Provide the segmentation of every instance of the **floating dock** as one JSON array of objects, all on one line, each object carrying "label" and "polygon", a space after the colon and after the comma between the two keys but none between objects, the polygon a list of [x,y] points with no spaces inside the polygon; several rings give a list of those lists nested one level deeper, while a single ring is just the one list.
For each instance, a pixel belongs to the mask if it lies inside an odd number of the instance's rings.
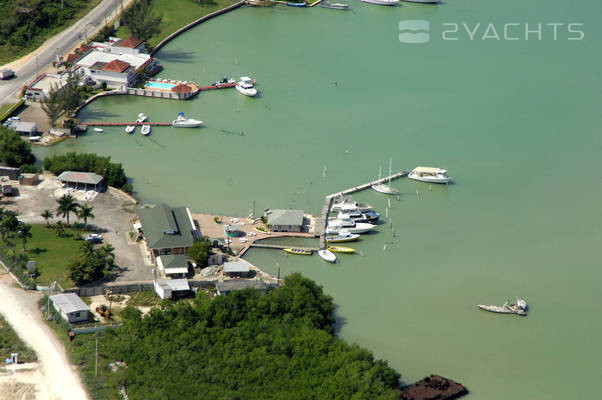
[{"label": "floating dock", "polygon": [[383,178],[379,179],[335,193],[325,196],[325,199],[320,216],[316,218],[315,230],[315,234],[320,237],[320,247],[324,248],[326,244],[325,239],[325,232],[328,214],[330,211],[333,199],[371,188],[372,185],[407,176],[410,171],[404,170]]}]

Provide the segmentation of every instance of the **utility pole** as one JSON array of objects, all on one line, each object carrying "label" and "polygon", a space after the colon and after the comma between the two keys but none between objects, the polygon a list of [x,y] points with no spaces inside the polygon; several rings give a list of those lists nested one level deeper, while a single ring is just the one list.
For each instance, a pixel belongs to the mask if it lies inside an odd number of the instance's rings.
[{"label": "utility pole", "polygon": [[35,63],[35,75],[37,79],[38,76],[38,57],[36,54]]}]

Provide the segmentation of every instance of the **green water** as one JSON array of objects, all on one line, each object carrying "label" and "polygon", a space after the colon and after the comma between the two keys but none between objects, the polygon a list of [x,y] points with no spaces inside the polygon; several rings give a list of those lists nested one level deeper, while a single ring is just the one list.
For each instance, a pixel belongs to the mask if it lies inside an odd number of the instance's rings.
[{"label": "green water", "polygon": [[[600,163],[602,112],[600,2],[544,0],[493,2],[458,0],[435,6],[405,4],[396,8],[372,6],[353,0],[350,13],[323,9],[241,9],[211,21],[179,37],[157,54],[165,68],[161,76],[209,83],[224,76],[249,75],[258,80],[261,97],[251,100],[232,90],[206,92],[187,102],[130,97],[100,99],[81,113],[83,120],[129,121],[143,111],[154,121],[169,121],[180,111],[207,124],[201,130],[153,128],[152,137],[128,136],[120,129],[110,129],[39,151],[37,155],[74,150],[108,154],[125,165],[141,200],[191,206],[196,211],[246,215],[255,199],[257,209],[295,207],[318,213],[325,195],[375,178],[380,164],[386,170],[391,156],[395,171],[421,165],[447,167],[456,184],[434,187],[403,179],[392,184],[403,193],[400,201],[391,198],[390,221],[355,245],[364,255],[340,256],[340,265],[327,265],[317,257],[297,257],[273,250],[252,250],[246,258],[270,272],[301,272],[320,283],[337,301],[341,337],[369,348],[401,372],[406,383],[435,372],[463,382],[471,391],[470,399],[568,399],[595,398],[602,375],[602,313],[601,266],[602,168]],[[502,33],[504,23],[583,22],[586,39],[567,42],[565,29],[554,42],[547,33],[542,41],[470,41],[465,33],[455,42],[441,40],[442,22],[495,24]],[[431,25],[430,43],[405,45],[398,41],[400,19],[427,19]],[[476,303],[499,303],[512,296],[523,296],[531,306],[526,318],[485,313],[476,309]],[[369,190],[355,196],[384,212],[387,198]]]}]

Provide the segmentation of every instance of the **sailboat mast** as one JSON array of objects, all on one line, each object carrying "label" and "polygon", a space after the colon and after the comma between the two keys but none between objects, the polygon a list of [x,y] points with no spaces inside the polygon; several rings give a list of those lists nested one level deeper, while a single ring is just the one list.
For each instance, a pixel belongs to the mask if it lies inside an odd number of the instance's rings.
[{"label": "sailboat mast", "polygon": [[392,166],[392,160],[390,157],[390,166],[389,171],[388,184],[390,187],[391,182]]}]

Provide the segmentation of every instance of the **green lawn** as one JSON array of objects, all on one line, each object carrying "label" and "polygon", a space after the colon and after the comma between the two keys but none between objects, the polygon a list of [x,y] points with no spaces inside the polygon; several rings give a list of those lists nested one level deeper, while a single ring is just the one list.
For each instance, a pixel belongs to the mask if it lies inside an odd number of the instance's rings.
[{"label": "green lawn", "polygon": [[100,3],[101,0],[89,0],[86,6],[71,19],[61,26],[46,31],[42,34],[31,38],[31,45],[26,47],[0,46],[0,66],[18,59],[32,52],[38,48],[48,39],[64,30],[72,25]]},{"label": "green lawn", "polygon": [[37,360],[37,357],[34,351],[22,342],[9,324],[0,315],[0,365],[3,365],[5,359],[10,356],[11,353],[19,353],[19,362],[32,362]]},{"label": "green lawn", "polygon": [[[72,260],[76,257],[83,242],[80,240],[75,240],[82,237],[82,233],[66,229],[66,237],[58,237],[55,230],[51,228],[47,228],[44,224],[32,225],[32,238],[28,239],[27,246],[27,253],[31,260],[34,260],[37,267],[41,274],[35,281],[43,285],[56,280],[63,288],[69,288],[75,286],[67,274],[67,267]],[[18,246],[22,246],[19,241]]]},{"label": "green lawn", "polygon": [[[155,0],[153,3],[153,9],[164,17],[163,18],[160,26],[161,32],[148,41],[149,45],[155,46],[162,40],[177,30],[201,17],[217,10],[233,4],[237,2],[236,0],[216,0],[215,4],[204,6],[200,6],[191,0]],[[129,37],[131,33],[127,27],[123,26],[117,30],[116,36],[123,38]]]}]

